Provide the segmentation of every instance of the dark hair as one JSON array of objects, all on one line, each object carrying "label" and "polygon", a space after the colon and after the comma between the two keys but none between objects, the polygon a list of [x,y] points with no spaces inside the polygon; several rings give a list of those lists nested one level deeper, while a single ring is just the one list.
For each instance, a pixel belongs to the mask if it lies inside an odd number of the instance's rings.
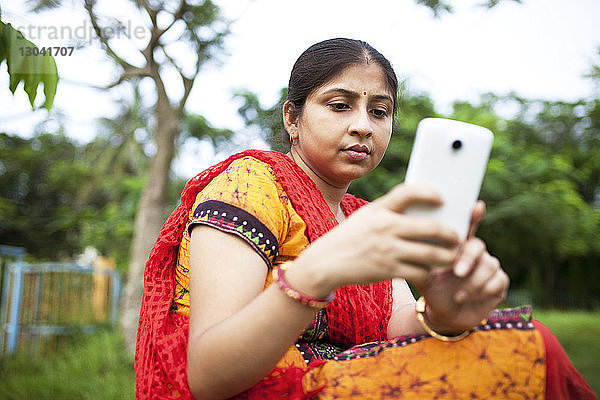
[{"label": "dark hair", "polygon": [[[388,87],[393,94],[393,115],[396,111],[398,83],[397,77],[389,61],[373,47],[364,41],[344,38],[336,38],[323,41],[312,45],[299,56],[292,69],[288,86],[288,93],[285,103],[292,106],[288,110],[299,117],[307,98],[311,92],[327,82],[349,65],[366,63],[367,59],[379,65],[383,70],[386,77]],[[282,137],[285,143],[289,144],[289,137],[284,130]]]}]

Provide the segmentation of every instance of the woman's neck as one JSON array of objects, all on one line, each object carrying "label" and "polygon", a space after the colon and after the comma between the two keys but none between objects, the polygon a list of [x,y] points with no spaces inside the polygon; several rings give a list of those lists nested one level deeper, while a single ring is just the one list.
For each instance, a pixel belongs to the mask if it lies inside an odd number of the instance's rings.
[{"label": "woman's neck", "polygon": [[309,176],[323,196],[331,211],[338,221],[340,222],[345,219],[345,215],[341,206],[341,202],[348,189],[349,184],[344,187],[337,187],[329,183],[321,177],[320,177],[318,173],[309,167],[299,154],[292,150],[286,154]]}]

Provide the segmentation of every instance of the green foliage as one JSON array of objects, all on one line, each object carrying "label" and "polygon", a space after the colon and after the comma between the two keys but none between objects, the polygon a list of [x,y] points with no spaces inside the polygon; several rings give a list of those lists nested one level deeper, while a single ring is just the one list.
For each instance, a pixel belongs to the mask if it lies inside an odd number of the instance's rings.
[{"label": "green foliage", "polygon": [[[454,10],[451,3],[447,1],[439,0],[415,0],[417,4],[422,5],[430,9],[433,13],[434,17],[438,18],[444,13],[453,13]],[[480,5],[489,9],[497,6],[501,3],[508,0],[485,0]],[[523,0],[509,0],[521,4]]]},{"label": "green foliage", "polygon": [[[457,102],[452,117],[486,126],[495,131],[495,142],[481,195],[488,205],[488,212],[479,231],[493,253],[501,259],[513,282],[513,286],[529,288],[536,301],[553,306],[556,294],[568,295],[577,305],[592,307],[600,302],[600,298],[591,294],[599,292],[598,280],[600,273],[595,267],[600,259],[598,216],[600,212],[597,200],[600,188],[598,156],[593,148],[596,144],[600,124],[590,117],[596,100],[573,102],[528,101],[512,95],[503,98],[486,96],[478,108]],[[503,101],[518,105],[519,110],[514,118],[505,121],[492,113]]]},{"label": "green foliage", "polygon": [[183,14],[182,19],[187,28],[182,34],[182,37],[192,45],[200,63],[214,56],[213,51],[222,48],[224,39],[229,33],[229,28],[228,23],[221,15],[219,7],[210,0],[207,0],[198,5],[192,5],[182,1],[185,10]]},{"label": "green foliage", "polygon": [[[2,215],[0,226],[0,242],[25,247],[29,254],[37,258],[54,260],[71,258],[87,245],[96,245],[105,254],[121,259],[126,255],[127,249],[120,249],[131,235],[131,222],[142,182],[140,177],[116,182],[109,176],[103,176],[93,163],[88,163],[85,146],[80,147],[62,134],[41,134],[29,140],[0,133],[0,156],[2,163],[0,174],[0,208]],[[90,238],[92,232],[97,234]]]},{"label": "green foliage", "polygon": [[[487,0],[484,4],[486,7],[491,8],[495,7],[496,6],[502,2],[504,0]],[[510,0],[512,1],[521,4],[522,2],[522,0]]]},{"label": "green foliage", "polygon": [[600,312],[566,312],[539,310],[534,310],[534,318],[540,321],[550,328],[553,334],[557,337],[573,364],[590,385],[596,394],[600,394],[600,363],[598,363],[598,354],[600,354],[600,342],[598,338],[600,335]]},{"label": "green foliage", "polygon": [[[71,259],[88,246],[96,247],[101,254],[114,258],[119,267],[126,269],[134,224],[135,215],[141,193],[146,181],[145,169],[150,160],[134,137],[138,129],[136,124],[116,116],[114,121],[121,121],[121,130],[102,134],[88,144],[80,145],[60,133],[54,134],[43,134],[27,139],[0,133],[0,243],[24,247],[33,258],[52,260]],[[168,196],[170,208],[176,204],[184,182],[175,178],[170,185]]]},{"label": "green foliage", "polygon": [[453,10],[452,6],[448,3],[444,1],[438,0],[416,0],[417,4],[423,5],[431,9],[435,17],[439,17],[443,12],[447,12],[451,13]]},{"label": "green foliage", "polygon": [[27,55],[28,49],[37,49],[36,45],[25,38],[21,32],[13,28],[11,24],[0,21],[0,64],[6,60],[9,77],[9,88],[13,95],[20,82],[24,82],[24,90],[28,95],[30,103],[33,109],[39,84],[43,82],[45,101],[43,107],[49,110],[52,106],[56,92],[58,81],[58,74],[56,64],[54,58],[48,53],[35,55],[33,54]]},{"label": "green foliage", "polygon": [[183,140],[190,138],[194,138],[200,140],[208,139],[214,147],[218,149],[223,147],[231,138],[233,134],[233,131],[226,129],[219,129],[214,127],[208,122],[204,116],[196,114],[192,114],[186,113],[183,118],[182,137]]},{"label": "green foliage", "polygon": [[133,98],[130,102],[124,98],[120,103],[120,107],[116,114],[110,118],[103,117],[99,119],[99,130],[96,138],[85,146],[87,162],[93,164],[95,169],[102,175],[113,178],[119,178],[129,176],[143,176],[149,165],[149,158],[144,149],[144,145],[150,141],[151,135],[148,130],[148,123],[152,118],[152,111],[147,107],[143,106],[142,98],[137,81],[133,86]]},{"label": "green foliage", "polygon": [[[134,86],[132,102],[124,100],[115,117],[100,119],[98,136],[89,143],[81,145],[61,134],[41,134],[29,140],[0,133],[0,243],[24,247],[33,258],[53,260],[71,259],[88,246],[96,247],[102,255],[113,257],[121,269],[127,268],[136,212],[146,179],[150,158],[146,150],[151,141],[148,123],[151,119],[151,110],[142,104],[140,91]],[[184,133],[181,138],[195,137],[202,138],[210,137],[215,145],[223,142],[232,132],[213,128],[201,116],[190,115],[186,118]],[[172,208],[177,202],[184,183],[181,179],[173,178],[169,187],[167,207]]]},{"label": "green foliage", "polygon": [[79,186],[90,178],[92,173],[86,165],[76,161],[77,150],[75,145],[62,134],[51,135],[47,134],[40,135],[32,139],[26,139],[0,134],[0,157],[1,161],[0,186],[0,197],[2,201],[2,216],[0,224],[0,242],[13,245],[26,247],[30,253],[41,258],[49,258],[53,256],[67,256],[77,245],[77,228],[83,213],[76,201],[76,193]]},{"label": "green foliage", "polygon": [[24,354],[13,357],[0,358],[0,399],[49,399],[134,399],[135,381],[132,359],[124,352],[121,336],[116,332],[107,331],[71,339],[68,346],[57,353],[46,357],[31,357]]},{"label": "green foliage", "polygon": [[[495,143],[481,194],[488,207],[488,212],[479,231],[492,253],[498,256],[511,277],[513,288],[529,288],[536,300],[547,305],[565,302],[554,298],[557,293],[568,296],[573,305],[592,307],[600,303],[600,298],[591,294],[600,292],[600,272],[596,267],[600,260],[599,221],[600,170],[599,155],[600,125],[597,99],[573,102],[530,101],[511,95],[502,98],[488,94],[482,96],[480,104],[474,105],[467,102],[455,102],[452,113],[448,117],[485,126],[495,132]],[[378,197],[403,180],[417,124],[424,117],[437,116],[429,96],[406,93],[401,98],[399,115],[388,150],[380,166],[370,174],[350,185],[352,192],[369,199]],[[496,110],[506,103],[518,106],[516,117],[506,120],[497,115]]]},{"label": "green foliage", "polygon": [[27,3],[33,6],[34,7],[30,10],[33,12],[39,12],[45,10],[53,9],[59,7],[61,3],[61,0],[27,0]]},{"label": "green foliage", "polygon": [[285,134],[282,119],[282,114],[281,109],[287,97],[287,87],[281,90],[279,99],[272,107],[264,108],[260,103],[256,94],[246,90],[238,90],[234,95],[235,98],[242,100],[242,105],[238,108],[238,112],[247,127],[253,126],[258,128],[266,141],[273,150],[283,152],[289,150],[289,145],[284,142],[281,134]]}]

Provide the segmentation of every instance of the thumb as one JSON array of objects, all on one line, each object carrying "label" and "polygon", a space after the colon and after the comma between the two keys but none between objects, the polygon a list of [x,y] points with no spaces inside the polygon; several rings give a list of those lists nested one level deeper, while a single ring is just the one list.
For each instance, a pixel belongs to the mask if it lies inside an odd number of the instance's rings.
[{"label": "thumb", "polygon": [[382,206],[390,210],[398,213],[402,213],[410,206],[416,204],[424,204],[434,206],[441,206],[443,202],[439,194],[432,188],[426,185],[408,184],[401,183],[397,185],[386,194],[373,203]]},{"label": "thumb", "polygon": [[478,200],[475,205],[472,212],[469,230],[467,237],[468,238],[474,237],[478,227],[486,212],[486,205],[482,200]]}]

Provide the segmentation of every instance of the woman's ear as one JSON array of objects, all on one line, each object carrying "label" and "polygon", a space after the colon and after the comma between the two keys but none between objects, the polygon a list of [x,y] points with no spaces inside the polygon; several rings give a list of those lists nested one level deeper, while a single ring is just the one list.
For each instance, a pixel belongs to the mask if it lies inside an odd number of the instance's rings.
[{"label": "woman's ear", "polygon": [[299,114],[296,108],[292,102],[286,101],[283,106],[282,111],[284,127],[287,133],[289,134],[291,142],[298,137],[298,128]]}]

